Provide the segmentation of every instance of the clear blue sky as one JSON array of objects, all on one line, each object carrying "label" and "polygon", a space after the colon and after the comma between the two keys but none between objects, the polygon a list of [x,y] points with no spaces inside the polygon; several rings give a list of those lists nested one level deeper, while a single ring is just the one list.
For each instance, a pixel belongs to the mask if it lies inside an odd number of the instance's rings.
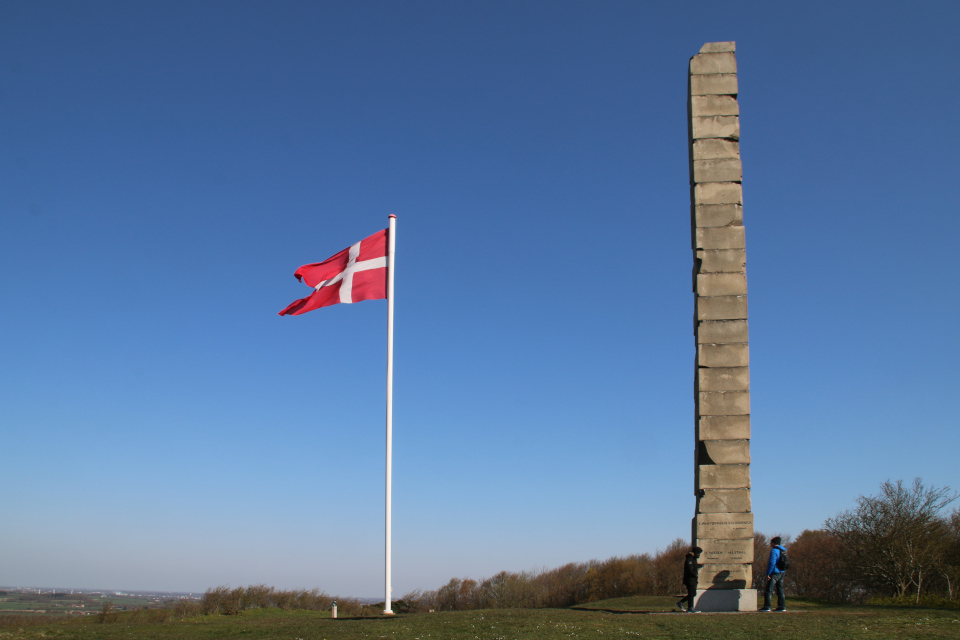
[{"label": "clear blue sky", "polygon": [[394,484],[394,593],[438,587],[452,577],[474,577],[655,550],[688,533],[693,510],[693,340],[686,109],[686,64],[705,41],[737,41],[751,323],[753,502],[758,531],[794,534],[816,527],[888,478],[959,487],[957,239],[960,233],[957,41],[960,5],[954,2],[660,3],[620,2],[7,2],[0,11],[0,584],[178,590],[259,583],[363,597],[383,594],[385,301],[371,301],[282,318],[276,312],[309,291],[291,276],[299,265],[323,259],[398,219]]}]

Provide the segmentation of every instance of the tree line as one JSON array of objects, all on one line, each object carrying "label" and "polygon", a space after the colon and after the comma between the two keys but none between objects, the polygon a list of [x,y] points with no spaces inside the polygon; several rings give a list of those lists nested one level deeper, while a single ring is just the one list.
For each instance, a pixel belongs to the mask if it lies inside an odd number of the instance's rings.
[{"label": "tree line", "polygon": [[249,609],[274,608],[290,610],[329,610],[336,601],[339,611],[348,616],[367,614],[372,613],[373,607],[364,604],[356,598],[333,597],[318,589],[281,590],[261,584],[234,588],[223,586],[208,589],[198,603],[183,598],[172,604],[180,617],[198,613],[205,615],[217,614],[230,615]]},{"label": "tree line", "polygon": [[[784,579],[787,594],[838,602],[860,603],[879,598],[891,598],[898,602],[922,603],[937,599],[957,601],[960,588],[960,508],[948,514],[945,509],[958,498],[948,487],[930,487],[917,478],[912,484],[886,481],[876,496],[858,496],[855,507],[826,520],[820,529],[804,530],[793,540],[781,533],[792,563]],[[453,578],[439,589],[410,592],[391,604],[396,613],[509,608],[560,608],[612,598],[639,595],[673,595],[681,593],[682,565],[690,543],[680,537],[658,552],[570,563],[557,568],[515,572],[502,571],[487,579]],[[169,616],[180,618],[200,614],[234,614],[253,608],[329,610],[335,598],[317,589],[285,591],[262,585],[232,588],[223,586],[208,589],[200,601],[179,600],[168,604]],[[770,545],[766,533],[754,534],[753,588],[763,589]],[[383,603],[370,605],[353,598],[336,598],[342,616],[373,615],[383,610]]]},{"label": "tree line", "polygon": [[437,590],[415,591],[404,596],[399,603],[407,611],[437,611],[510,608],[541,608],[564,607],[611,598],[634,595],[678,593],[681,588],[683,558],[689,549],[689,542],[678,538],[665,549],[652,554],[643,554],[577,563],[570,563],[554,569],[517,572],[502,571],[490,578],[479,581],[467,578],[454,578]]},{"label": "tree line", "polygon": [[[821,529],[804,530],[790,543],[790,536],[779,534],[785,542],[792,565],[784,577],[787,594],[837,602],[860,603],[880,598],[913,603],[940,598],[956,602],[960,588],[960,508],[946,515],[945,510],[958,497],[948,488],[927,487],[918,477],[911,485],[900,481],[882,483],[878,496],[858,496],[855,507],[826,520]],[[479,582],[468,578],[454,578],[438,589],[407,594],[401,604],[411,611],[499,608],[564,607],[615,597],[638,595],[673,595],[681,592],[682,562],[690,543],[679,538],[660,552],[563,565],[556,569],[515,573],[503,572]],[[764,589],[771,536],[756,532],[754,542],[753,588]]]}]

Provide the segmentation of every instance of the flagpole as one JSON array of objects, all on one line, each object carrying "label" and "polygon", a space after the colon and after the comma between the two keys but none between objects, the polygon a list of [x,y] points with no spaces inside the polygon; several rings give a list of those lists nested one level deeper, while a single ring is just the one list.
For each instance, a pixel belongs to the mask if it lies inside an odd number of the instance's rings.
[{"label": "flagpole", "polygon": [[386,427],[386,498],[385,521],[385,608],[383,614],[392,616],[391,556],[392,552],[392,431],[393,379],[393,335],[394,313],[394,268],[396,215],[390,214],[389,221],[387,263],[387,289],[388,311],[387,350]]}]

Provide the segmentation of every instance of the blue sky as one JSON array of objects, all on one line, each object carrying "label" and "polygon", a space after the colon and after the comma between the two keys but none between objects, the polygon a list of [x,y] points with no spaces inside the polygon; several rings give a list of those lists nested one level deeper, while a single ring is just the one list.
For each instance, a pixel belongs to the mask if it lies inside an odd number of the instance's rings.
[{"label": "blue sky", "polygon": [[468,578],[656,550],[688,534],[693,510],[693,344],[685,67],[705,41],[737,41],[751,324],[753,503],[758,531],[794,534],[821,523],[891,478],[958,487],[956,239],[959,235],[956,35],[960,16],[957,3],[327,2],[3,2],[0,11],[0,584],[198,591],[221,584],[314,588],[341,595],[376,596],[383,593],[384,409],[386,302],[371,301],[282,318],[276,312],[308,291],[291,276],[301,264],[322,260],[398,218],[394,462],[394,595]]}]

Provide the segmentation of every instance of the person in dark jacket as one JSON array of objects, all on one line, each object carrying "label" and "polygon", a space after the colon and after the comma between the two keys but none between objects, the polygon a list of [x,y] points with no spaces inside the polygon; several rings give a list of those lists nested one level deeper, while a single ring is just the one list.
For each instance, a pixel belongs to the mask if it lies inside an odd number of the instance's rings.
[{"label": "person in dark jacket", "polygon": [[[699,611],[694,608],[695,596],[697,588],[698,578],[698,569],[703,566],[697,562],[702,552],[701,547],[695,546],[686,554],[684,562],[683,583],[687,591],[687,595],[675,604],[681,611],[685,611],[689,613],[698,613]],[[684,610],[683,603],[688,601],[688,606]]]},{"label": "person in dark jacket", "polygon": [[776,566],[781,556],[786,550],[781,544],[781,537],[777,536],[771,540],[771,551],[769,556],[767,572],[767,584],[764,597],[764,604],[760,611],[769,612],[771,608],[772,591],[776,590],[778,602],[777,612],[782,612],[786,611],[783,583],[784,572]]}]

